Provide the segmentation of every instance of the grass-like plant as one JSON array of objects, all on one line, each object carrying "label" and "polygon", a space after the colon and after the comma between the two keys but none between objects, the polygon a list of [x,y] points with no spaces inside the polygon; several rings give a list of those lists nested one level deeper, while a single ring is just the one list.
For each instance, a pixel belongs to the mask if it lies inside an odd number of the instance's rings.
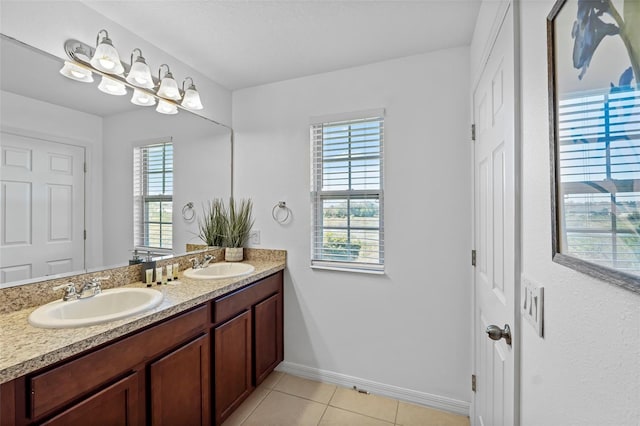
[{"label": "grass-like plant", "polygon": [[198,219],[199,234],[200,239],[205,242],[208,246],[215,246],[220,247],[224,246],[227,227],[227,223],[226,210],[222,199],[217,198],[209,201],[207,204],[202,206],[203,213],[201,218]]},{"label": "grass-like plant", "polygon": [[252,203],[251,199],[241,199],[238,204],[235,199],[230,197],[229,206],[225,213],[226,219],[225,246],[235,248],[244,247],[248,240],[254,221],[252,217]]}]

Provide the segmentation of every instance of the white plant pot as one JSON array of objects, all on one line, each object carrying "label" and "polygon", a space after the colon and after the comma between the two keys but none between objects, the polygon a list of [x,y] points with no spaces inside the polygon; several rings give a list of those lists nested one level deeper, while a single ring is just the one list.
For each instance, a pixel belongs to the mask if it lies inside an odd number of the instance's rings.
[{"label": "white plant pot", "polygon": [[243,260],[243,249],[242,247],[236,248],[227,247],[226,249],[225,247],[225,261],[230,262],[239,262]]}]

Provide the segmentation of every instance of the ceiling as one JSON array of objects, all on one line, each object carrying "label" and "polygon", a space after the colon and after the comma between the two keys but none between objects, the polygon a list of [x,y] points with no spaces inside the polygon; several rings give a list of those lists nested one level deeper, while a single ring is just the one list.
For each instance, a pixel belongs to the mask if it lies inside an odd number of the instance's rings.
[{"label": "ceiling", "polygon": [[367,64],[440,49],[470,45],[480,4],[480,0],[394,0],[380,1],[370,0],[340,1],[306,0],[275,1],[265,0],[147,0],[107,1],[85,0],[84,4],[116,22],[227,88],[232,90]]}]

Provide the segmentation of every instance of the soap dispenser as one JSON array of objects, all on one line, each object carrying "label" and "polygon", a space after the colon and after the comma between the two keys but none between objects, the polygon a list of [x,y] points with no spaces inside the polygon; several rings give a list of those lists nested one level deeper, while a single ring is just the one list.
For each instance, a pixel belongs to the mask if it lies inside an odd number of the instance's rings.
[{"label": "soap dispenser", "polygon": [[129,260],[129,265],[133,265],[138,264],[143,262],[143,259],[139,256],[138,251],[137,249],[134,249],[132,259]]},{"label": "soap dispenser", "polygon": [[142,264],[142,274],[141,281],[146,283],[148,282],[147,277],[147,270],[153,270],[150,282],[155,282],[156,261],[153,260],[151,251],[147,251],[146,260]]}]

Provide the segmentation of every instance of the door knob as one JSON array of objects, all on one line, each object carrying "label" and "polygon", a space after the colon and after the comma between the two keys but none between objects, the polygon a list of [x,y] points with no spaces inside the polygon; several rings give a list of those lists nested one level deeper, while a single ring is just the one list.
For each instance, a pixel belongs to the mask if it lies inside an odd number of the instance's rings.
[{"label": "door knob", "polygon": [[489,338],[493,340],[497,341],[503,338],[510,347],[512,343],[510,328],[508,324],[505,324],[504,329],[502,329],[495,325],[489,325],[486,330]]}]

